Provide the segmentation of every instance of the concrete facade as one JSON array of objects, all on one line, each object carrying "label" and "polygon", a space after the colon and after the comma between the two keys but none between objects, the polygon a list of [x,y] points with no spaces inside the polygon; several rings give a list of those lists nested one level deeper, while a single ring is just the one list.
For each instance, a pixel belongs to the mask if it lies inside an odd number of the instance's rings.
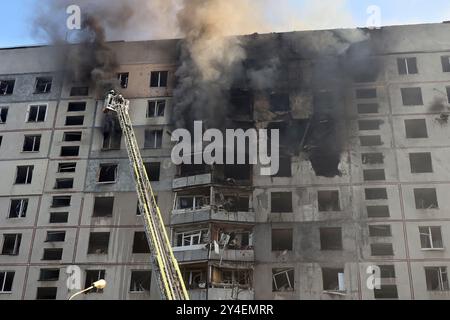
[{"label": "concrete facade", "polygon": [[[119,42],[110,44],[118,56],[120,66],[117,72],[129,72],[128,87],[120,90],[131,101],[130,114],[145,163],[160,163],[159,180],[152,183],[186,281],[194,299],[449,299],[450,289],[446,272],[450,266],[450,223],[446,211],[450,204],[450,126],[445,118],[450,110],[450,72],[443,71],[442,58],[450,56],[449,23],[381,28],[376,35],[379,46],[373,57],[384,67],[374,82],[354,83],[343,91],[345,111],[343,126],[347,140],[339,167],[342,175],[334,178],[318,177],[302,153],[291,157],[291,177],[263,177],[255,165],[249,179],[230,184],[220,168],[182,173],[171,161],[172,96],[175,83],[177,41]],[[157,283],[152,274],[150,290],[131,290],[133,271],[151,271],[150,254],[133,251],[135,233],[144,231],[137,209],[137,198],[123,139],[119,150],[105,150],[101,93],[90,88],[88,96],[70,97],[71,87],[84,85],[71,83],[60,70],[63,58],[50,47],[0,49],[0,80],[16,80],[13,94],[0,96],[0,106],[9,108],[6,122],[0,124],[0,173],[0,251],[4,248],[7,235],[21,234],[20,246],[15,254],[0,254],[0,273],[15,272],[10,290],[0,282],[0,300],[46,298],[38,291],[50,287],[50,298],[67,299],[71,293],[67,286],[67,266],[79,266],[82,287],[88,271],[103,270],[108,285],[103,293],[86,294],[80,299],[159,299]],[[366,286],[369,266],[387,266],[381,281],[383,289],[374,291]],[[422,173],[413,173],[409,156],[416,153],[431,155],[432,169]],[[419,120],[426,124],[426,137],[408,139],[404,121]],[[105,250],[89,254],[89,243],[93,233],[110,233]],[[405,106],[401,95],[404,88],[421,88],[422,100],[417,106]],[[96,199],[100,197],[113,197],[112,213],[104,216],[93,216]],[[99,183],[100,165],[117,165],[117,177],[112,183]],[[292,209],[275,213],[273,196],[278,193],[289,193]],[[144,148],[146,130],[162,130],[161,148]],[[339,194],[335,209],[319,210],[320,192]],[[150,88],[150,74],[155,71],[168,71],[168,87]],[[161,117],[147,117],[147,107],[150,100],[166,100],[165,111]],[[16,184],[17,166],[34,166],[31,184]],[[22,152],[24,135],[41,135],[40,146],[37,152]],[[399,75],[398,60],[415,57],[418,73]],[[27,199],[26,217],[10,218],[12,200]],[[46,105],[45,119],[40,122],[27,122],[30,106]],[[52,76],[52,91],[42,94],[34,93],[36,78]],[[323,248],[324,234],[332,231],[340,235],[341,247],[329,250]],[[421,206],[420,189],[436,195],[437,205]],[[433,229],[433,248],[424,247],[424,227]],[[41,279],[42,269],[59,269],[59,277],[48,280]],[[362,131],[360,121],[379,120],[379,128]],[[59,258],[45,261],[44,254],[49,249],[63,249]],[[64,241],[48,241],[48,232],[65,231]],[[69,102],[86,102],[85,111],[68,111]],[[55,189],[57,179],[72,179],[72,188]],[[358,112],[361,104],[378,104],[378,109],[372,113]],[[307,63],[300,58],[289,62],[293,74]],[[358,98],[357,91],[362,89],[377,90],[371,98]],[[80,147],[76,155],[62,156],[61,147]],[[74,172],[58,172],[59,165],[69,163],[77,164]],[[382,142],[369,146],[362,145],[361,137],[375,137]],[[65,121],[72,116],[84,117],[81,124],[69,127]],[[364,162],[365,154],[382,154],[382,161]],[[63,206],[54,205],[55,197],[70,197],[70,203]],[[81,133],[81,141],[65,141],[66,133]],[[227,196],[241,203],[237,209],[226,208]],[[267,98],[255,96],[255,104],[268,105]],[[283,239],[278,249],[274,237],[279,229]],[[381,189],[381,195],[368,196],[368,189]],[[438,98],[443,99],[441,109],[432,108]],[[375,254],[376,249],[389,249],[387,254]],[[372,179],[369,174],[380,174],[384,177]],[[252,118],[258,123],[256,111]],[[380,236],[372,233],[387,231]]]}]

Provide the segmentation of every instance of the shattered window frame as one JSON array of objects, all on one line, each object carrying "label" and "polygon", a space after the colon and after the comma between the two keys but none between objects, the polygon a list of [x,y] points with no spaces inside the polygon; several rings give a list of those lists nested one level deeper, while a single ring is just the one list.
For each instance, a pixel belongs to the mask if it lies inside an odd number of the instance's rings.
[{"label": "shattered window frame", "polygon": [[176,232],[175,235],[175,239],[176,241],[175,246],[178,247],[187,247],[199,245],[206,244],[207,242],[205,238],[209,234],[209,230],[207,229],[201,229],[197,230],[180,232]]},{"label": "shattered window frame", "polygon": [[[118,179],[118,175],[119,171],[118,172],[119,165],[115,163],[103,163],[105,164],[100,164],[99,167],[97,179],[97,183],[100,184],[112,184],[117,183]],[[111,173],[105,172],[105,170],[108,171],[114,170],[112,178],[108,178]]]},{"label": "shattered window frame", "polygon": [[132,293],[139,293],[146,292],[150,291],[152,281],[152,271],[150,270],[132,270],[131,272],[130,287],[129,292]]},{"label": "shattered window frame", "polygon": [[4,80],[0,80],[0,95],[6,96],[7,95],[11,95],[14,93],[14,89],[16,80],[12,79],[9,80],[3,79]]},{"label": "shattered window frame", "polygon": [[[295,290],[295,269],[293,268],[289,268],[287,269],[272,269],[272,292],[291,292]],[[280,284],[280,281],[276,279],[281,276],[285,278],[284,279]]]},{"label": "shattered window frame", "polygon": [[413,190],[417,210],[439,209],[439,203],[437,195],[437,191],[436,188],[417,188]]},{"label": "shattered window frame", "polygon": [[72,173],[76,172],[77,163],[75,162],[60,162],[62,163],[58,163],[58,168],[57,173]]}]

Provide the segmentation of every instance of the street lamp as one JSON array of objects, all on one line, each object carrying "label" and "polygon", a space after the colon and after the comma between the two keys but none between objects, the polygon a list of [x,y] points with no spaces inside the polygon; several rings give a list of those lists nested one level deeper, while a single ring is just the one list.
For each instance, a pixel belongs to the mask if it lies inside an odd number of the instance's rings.
[{"label": "street lamp", "polygon": [[95,288],[96,289],[103,289],[105,288],[107,284],[105,280],[101,279],[93,283],[90,287],[83,290],[72,295],[68,300],[71,300],[77,296],[82,294],[83,293],[87,292]]}]

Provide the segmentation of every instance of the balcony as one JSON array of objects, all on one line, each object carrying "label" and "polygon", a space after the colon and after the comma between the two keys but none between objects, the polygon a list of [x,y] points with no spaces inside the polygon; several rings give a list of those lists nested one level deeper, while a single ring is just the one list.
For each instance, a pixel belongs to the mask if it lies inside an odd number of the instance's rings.
[{"label": "balcony", "polygon": [[210,173],[205,173],[207,174],[202,174],[184,177],[174,179],[173,182],[172,188],[175,189],[179,189],[189,187],[194,187],[211,184],[212,182],[212,174]]},{"label": "balcony", "polygon": [[219,254],[211,250],[210,257],[211,260],[236,261],[243,262],[241,261],[248,262],[253,262],[254,260],[254,250],[230,250],[232,249],[225,250],[221,249]]},{"label": "balcony", "polygon": [[237,287],[233,287],[235,288],[212,288],[208,289],[208,300],[254,300],[254,293],[253,289],[245,289]]},{"label": "balcony", "polygon": [[192,210],[173,210],[170,225],[199,223],[211,220],[229,222],[255,223],[256,219],[254,212],[229,212],[222,210],[216,210],[211,208],[211,206],[206,206],[200,209]]},{"label": "balcony", "polygon": [[183,263],[181,262],[199,261],[208,260],[209,250],[206,244],[202,244],[200,245],[191,246],[183,247],[173,247],[173,251],[176,258],[178,262]]}]

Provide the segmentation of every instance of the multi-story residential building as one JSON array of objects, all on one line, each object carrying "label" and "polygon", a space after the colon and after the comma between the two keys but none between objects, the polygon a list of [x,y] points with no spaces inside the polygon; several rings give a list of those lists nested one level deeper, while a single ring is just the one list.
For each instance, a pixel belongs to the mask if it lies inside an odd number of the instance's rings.
[{"label": "multi-story residential building", "polygon": [[[119,90],[131,101],[130,112],[142,154],[187,285],[194,299],[447,299],[450,292],[447,271],[450,266],[450,224],[446,210],[450,197],[450,123],[450,24],[439,24],[390,27],[370,31],[373,48],[362,61],[363,79],[341,77],[324,63],[323,78],[336,78],[338,85],[324,81],[322,89],[315,85],[299,93],[299,88],[315,74],[309,71],[324,62],[323,57],[298,54],[293,49],[281,65],[286,77],[269,92],[236,88],[231,91],[231,103],[244,108],[243,112],[229,116],[236,127],[281,128],[281,169],[275,177],[260,176],[258,166],[188,165],[174,166],[171,161],[173,118],[173,91],[176,85],[177,40],[110,43],[119,63],[117,74]],[[67,299],[70,295],[67,271],[76,272],[70,279],[80,278],[82,287],[104,277],[109,285],[103,290],[84,295],[84,299],[158,299],[158,286],[151,273],[150,256],[139,211],[127,154],[117,122],[102,112],[102,90],[89,83],[73,83],[64,71],[65,56],[51,46],[0,49],[0,166],[3,178],[0,183],[0,299]],[[279,41],[294,48],[296,36],[320,43],[333,31],[319,31],[269,35],[252,35],[255,41]],[[325,170],[319,166],[330,161],[311,160],[311,153],[324,141],[331,150],[330,133],[339,151],[338,161]],[[371,267],[380,267],[381,289],[374,289],[367,285]],[[332,118],[322,117],[323,110],[332,108]],[[338,100],[326,100],[330,95],[339,96]]]}]

